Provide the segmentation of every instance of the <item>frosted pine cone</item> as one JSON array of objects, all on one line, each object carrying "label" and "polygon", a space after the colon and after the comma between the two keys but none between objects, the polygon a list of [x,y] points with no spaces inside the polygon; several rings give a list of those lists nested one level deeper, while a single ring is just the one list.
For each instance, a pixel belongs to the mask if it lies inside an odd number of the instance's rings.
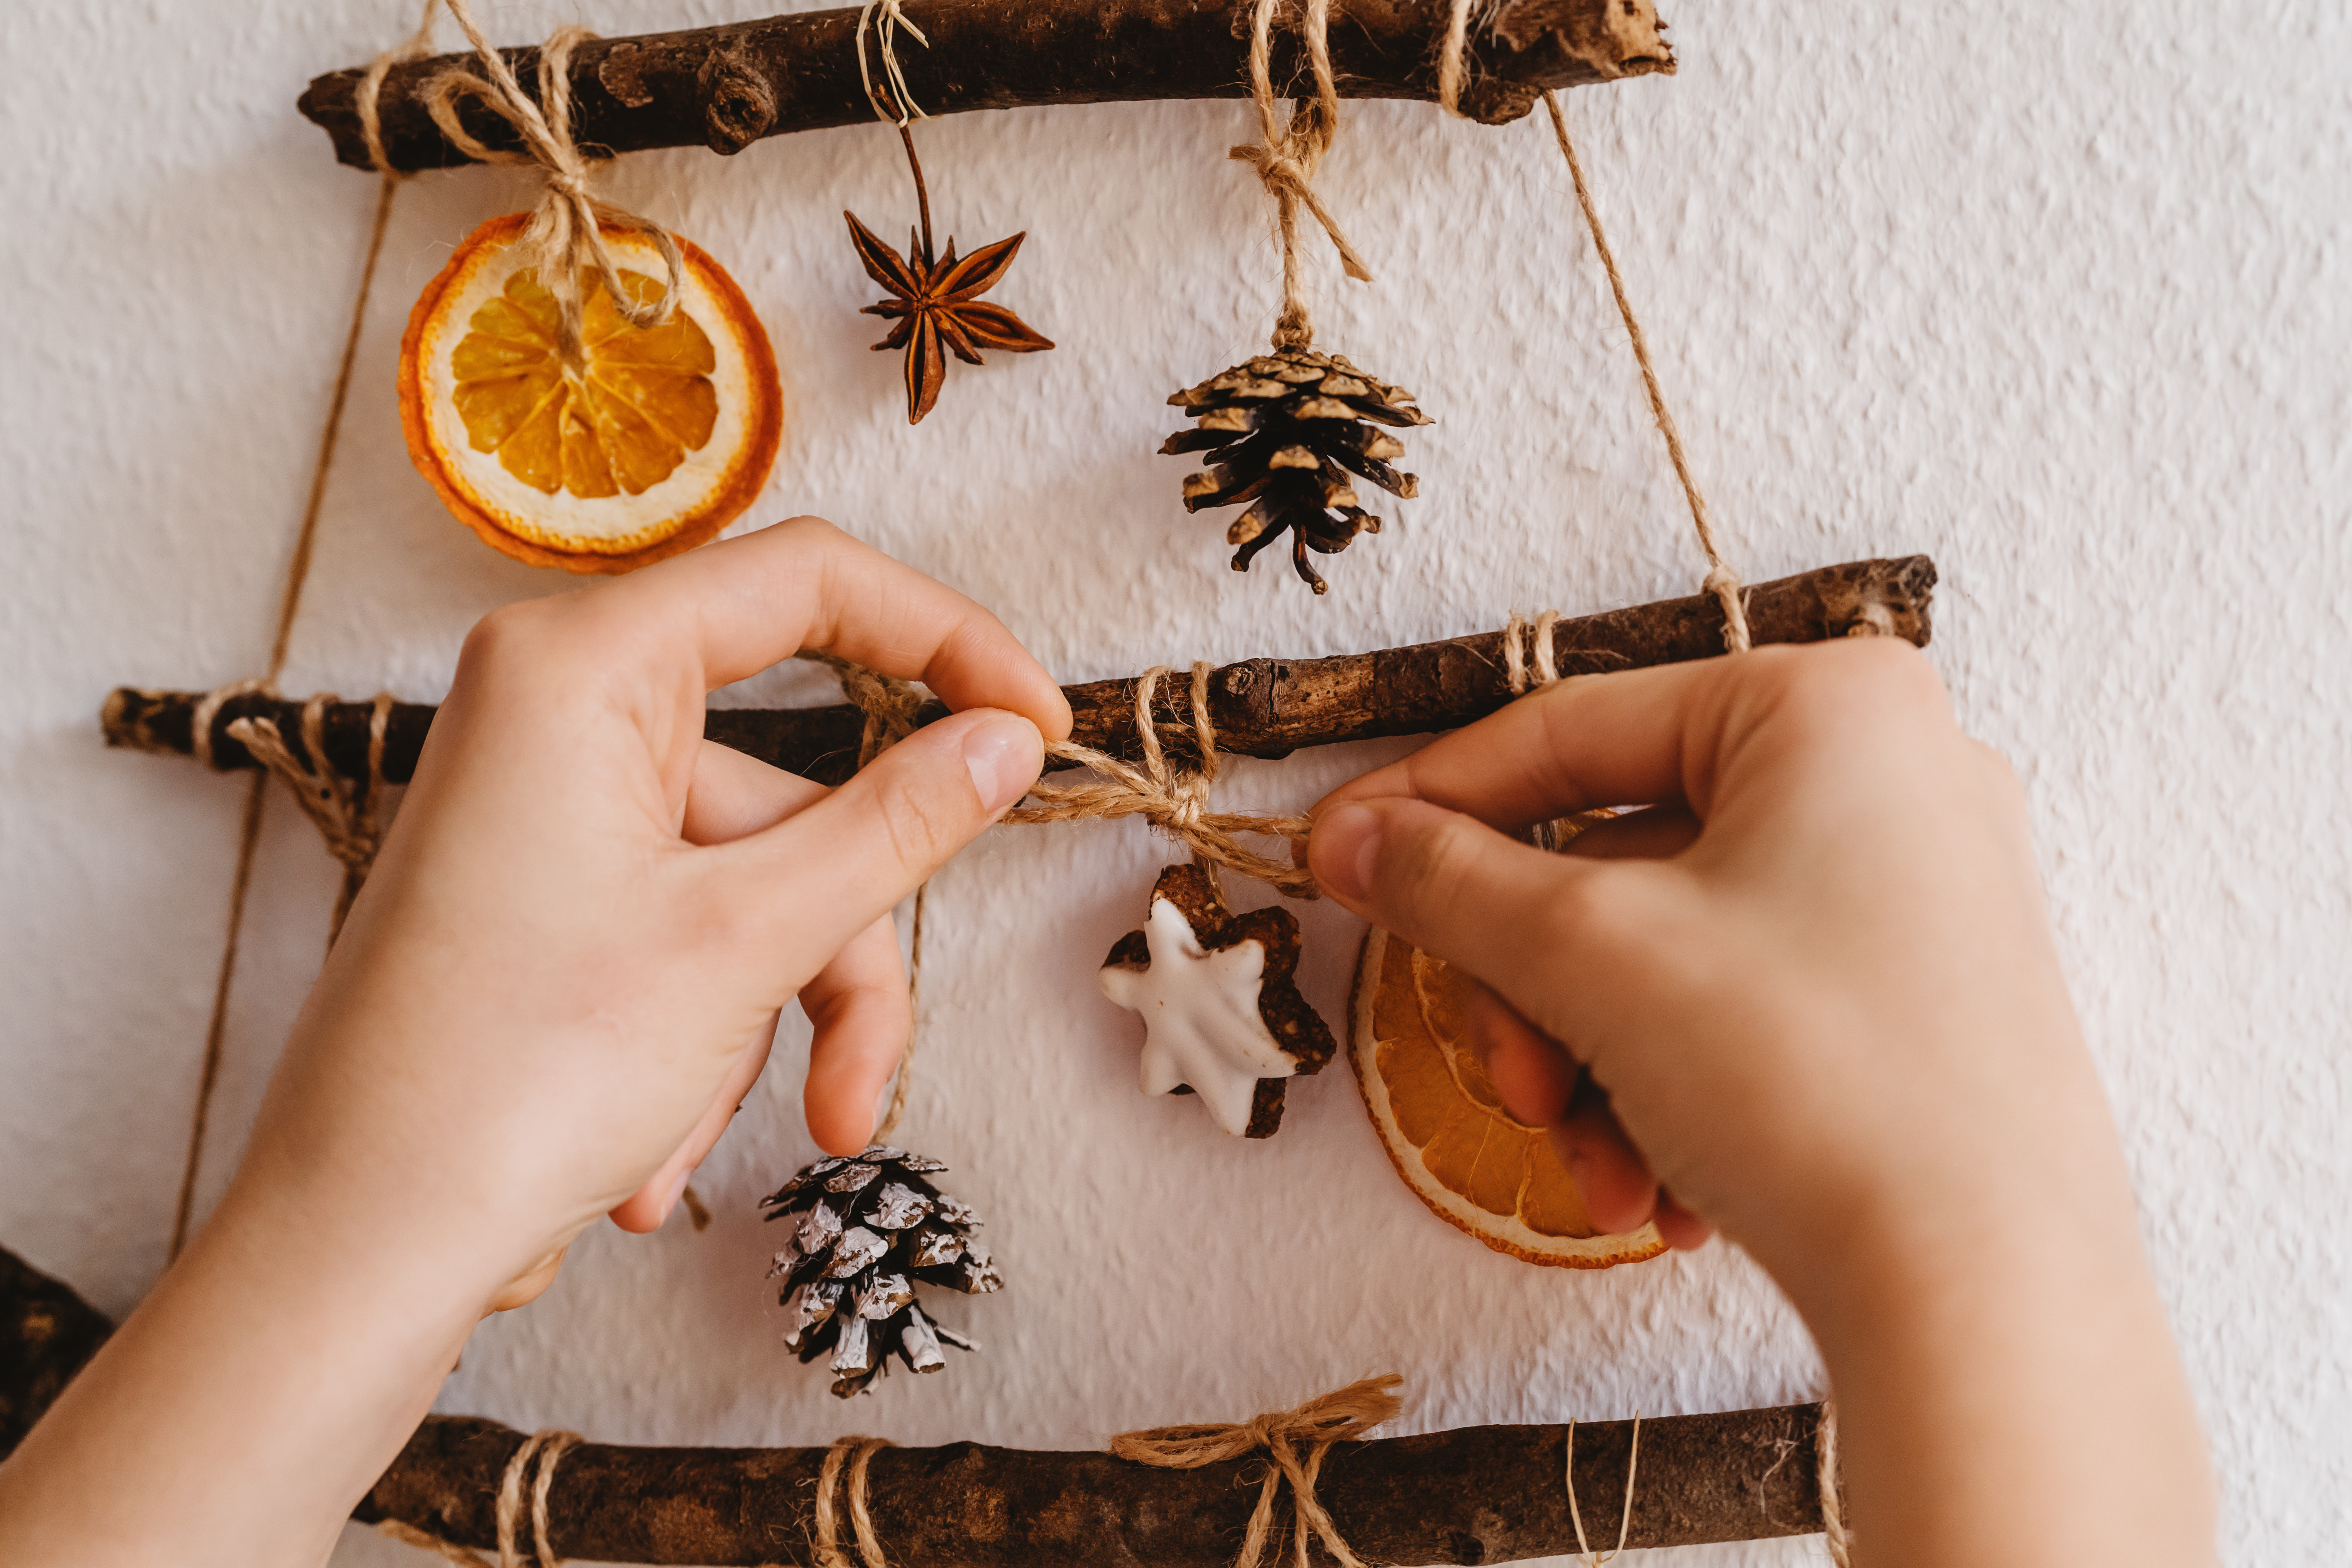
[{"label": "frosted pine cone", "polygon": [[799,1225],[784,1249],[776,1255],[770,1277],[784,1280],[779,1298],[787,1316],[784,1341],[804,1364],[831,1351],[832,1393],[844,1399],[864,1391],[895,1352],[914,1373],[933,1373],[944,1367],[941,1342],[971,1352],[978,1344],[929,1319],[914,1299],[917,1281],[978,1294],[1001,1289],[1003,1279],[971,1230],[981,1223],[970,1209],[924,1179],[948,1167],[937,1161],[877,1143],[853,1160],[836,1157],[814,1163],[762,1202],[769,1220],[798,1215]]}]

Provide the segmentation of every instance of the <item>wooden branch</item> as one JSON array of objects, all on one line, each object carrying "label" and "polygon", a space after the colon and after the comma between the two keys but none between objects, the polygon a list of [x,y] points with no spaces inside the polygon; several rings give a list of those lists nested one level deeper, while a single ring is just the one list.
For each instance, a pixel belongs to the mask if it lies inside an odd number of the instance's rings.
[{"label": "wooden branch", "polygon": [[[1276,759],[1302,747],[1458,729],[1508,701],[1500,631],[1407,647],[1313,659],[1253,659],[1220,668],[1211,678],[1209,704],[1221,751]],[[1749,588],[1748,610],[1756,644],[1806,643],[1854,635],[1893,635],[1927,646],[1936,570],[1927,556],[1846,563]],[[1562,675],[1627,669],[1712,657],[1723,652],[1721,608],[1711,596],[1692,596],[1560,621],[1553,627],[1554,658]],[[709,710],[705,734],[750,755],[828,784],[853,772],[863,720],[853,707]],[[193,720],[203,693],[122,688],[110,695],[100,720],[108,745],[161,753],[193,754]],[[1132,718],[1136,679],[1066,686],[1077,742],[1132,759],[1140,750]],[[213,764],[225,771],[258,765],[226,730],[239,717],[272,717],[291,748],[300,752],[300,702],[249,693],[221,703],[210,725]],[[352,780],[364,776],[371,704],[338,702],[328,709],[324,734],[329,763]],[[394,706],[387,726],[383,774],[393,784],[410,779],[435,708],[405,703]],[[1189,683],[1180,678],[1166,684],[1155,710],[1172,750],[1188,746]],[[931,701],[919,718],[928,723],[948,710]]]},{"label": "wooden branch", "polygon": [[[1244,96],[1248,0],[914,0],[906,12],[930,39],[929,49],[902,37],[898,52],[911,94],[930,115],[1044,105]],[[575,50],[572,75],[577,141],[617,153],[697,144],[729,155],[766,136],[875,121],[857,68],[856,6],[690,30],[590,42]],[[1464,108],[1473,118],[1497,124],[1528,113],[1541,90],[1675,69],[1651,0],[1499,0],[1484,26],[1473,30]],[[1354,97],[1433,100],[1448,0],[1336,0],[1329,36],[1340,93]],[[383,84],[380,120],[389,159],[404,171],[468,163],[433,124],[416,91],[433,75],[472,58],[446,56],[394,67]],[[353,102],[362,68],[319,76],[299,99],[300,111],[330,132],[340,163],[370,167]],[[513,128],[477,105],[460,112],[468,130],[494,149],[520,149]],[[1295,32],[1282,30],[1272,71],[1277,84],[1303,79],[1306,65]],[[520,79],[536,91],[538,49],[506,49]]]},{"label": "wooden branch", "polygon": [[[888,1561],[904,1568],[1229,1568],[1255,1503],[1262,1458],[1181,1471],[1155,1469],[1091,1451],[1027,1451],[963,1444],[878,1451],[871,1462],[868,1503]],[[1559,1426],[1504,1426],[1343,1444],[1331,1450],[1317,1490],[1346,1541],[1370,1564],[1495,1563],[1576,1551],[1564,1479],[1569,1431]],[[550,1491],[552,1546],[561,1556],[629,1564],[803,1564],[811,1562],[815,1489],[826,1449],[656,1448],[586,1444],[563,1455]],[[1805,1405],[1643,1421],[1628,1545],[1644,1548],[1815,1533],[1821,1527],[1813,1444],[1820,1407]],[[475,1549],[493,1549],[499,1485],[524,1435],[488,1419],[429,1416],[353,1513],[363,1523],[394,1520]],[[11,1447],[104,1338],[106,1321],[62,1286],[0,1252],[0,1437]],[[1601,1422],[1575,1427],[1575,1491],[1593,1545],[1613,1544],[1632,1443],[1631,1422]],[[1171,1414],[1211,1417],[1255,1413],[1187,1410]],[[67,1333],[26,1331],[40,1322],[68,1324]]]}]

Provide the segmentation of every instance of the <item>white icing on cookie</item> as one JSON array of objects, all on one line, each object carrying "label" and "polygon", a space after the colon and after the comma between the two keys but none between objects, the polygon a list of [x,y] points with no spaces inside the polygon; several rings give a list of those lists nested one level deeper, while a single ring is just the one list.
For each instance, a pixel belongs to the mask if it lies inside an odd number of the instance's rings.
[{"label": "white icing on cookie", "polygon": [[1140,1066],[1140,1088],[1146,1094],[1163,1094],[1188,1084],[1220,1127],[1237,1137],[1247,1132],[1257,1080],[1294,1076],[1297,1065],[1280,1047],[1260,1012],[1259,1000],[1265,952],[1262,942],[1252,940],[1213,952],[1203,947],[1182,910],[1169,900],[1154,897],[1145,929],[1150,964],[1142,971],[1110,964],[1100,971],[1100,984],[1108,999],[1142,1016],[1147,1034]]}]

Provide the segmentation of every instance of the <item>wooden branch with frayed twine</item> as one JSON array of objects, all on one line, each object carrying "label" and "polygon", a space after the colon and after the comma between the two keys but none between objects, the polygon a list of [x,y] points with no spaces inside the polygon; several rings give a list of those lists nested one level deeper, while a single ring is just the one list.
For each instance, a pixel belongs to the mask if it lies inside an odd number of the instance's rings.
[{"label": "wooden branch with frayed twine", "polygon": [[[436,1552],[461,1568],[560,1568],[564,1560],[551,1547],[550,1499],[557,1467],[565,1453],[585,1441],[576,1433],[562,1429],[543,1429],[529,1436],[508,1461],[498,1489],[496,1521],[497,1562],[495,1565],[474,1550],[396,1518],[379,1521],[376,1527],[381,1533],[409,1545]],[[531,1529],[531,1555],[526,1560],[518,1546],[526,1489],[529,1494],[529,1519]]]},{"label": "wooden branch with frayed twine", "polygon": [[[504,1533],[517,1567],[549,1568],[564,1556],[614,1563],[743,1564],[811,1562],[819,1482],[834,1448],[637,1447],[538,1439],[531,1436],[476,1416],[428,1416],[355,1510],[355,1518],[474,1568],[484,1565],[446,1549],[494,1553]],[[862,1476],[845,1451],[834,1480],[836,1548],[856,1552],[856,1500],[866,1503],[866,1539],[897,1568],[1097,1568],[1105,1562],[1150,1563],[1156,1568],[1231,1568],[1269,1461],[1248,1455],[1188,1470],[1155,1468],[1098,1450],[1045,1452],[959,1443],[935,1447],[875,1447]],[[1562,1426],[1489,1426],[1335,1443],[1317,1477],[1314,1494],[1349,1548],[1367,1563],[1494,1563],[1576,1552],[1576,1521],[1562,1486],[1564,1459],[1578,1492],[1601,1497],[1622,1491],[1634,1458],[1627,1422],[1578,1423],[1571,1454]],[[1791,1464],[1824,1442],[1822,1408],[1803,1405],[1643,1419],[1639,1440],[1640,1489],[1624,1538],[1628,1550],[1797,1535],[1822,1530],[1818,1464]],[[107,1337],[111,1325],[72,1291],[0,1248],[0,1458],[27,1431]]]},{"label": "wooden branch with frayed twine", "polygon": [[1293,898],[1318,897],[1314,877],[1303,867],[1249,850],[1235,840],[1237,833],[1304,839],[1311,825],[1307,817],[1213,813],[1207,810],[1208,795],[1220,770],[1216,733],[1209,714],[1208,695],[1213,666],[1196,661],[1192,667],[1189,742],[1197,762],[1181,767],[1171,763],[1154,716],[1154,700],[1168,667],[1155,667],[1136,682],[1133,710],[1143,764],[1135,767],[1097,748],[1068,742],[1048,743],[1048,757],[1092,770],[1095,778],[1068,785],[1039,782],[1027,795],[1039,805],[1015,807],[1002,818],[1007,823],[1026,824],[1141,816],[1153,827],[1185,845],[1197,858],[1259,880]]},{"label": "wooden branch with frayed twine", "polygon": [[1276,202],[1283,265],[1283,306],[1271,339],[1276,350],[1309,346],[1315,337],[1298,247],[1298,209],[1303,205],[1319,224],[1339,254],[1348,277],[1370,282],[1372,275],[1314,188],[1312,180],[1336,138],[1339,123],[1338,94],[1328,40],[1331,0],[1305,0],[1301,30],[1316,91],[1294,104],[1286,122],[1277,122],[1271,77],[1272,22],[1284,0],[1255,0],[1247,59],[1252,96],[1262,131],[1258,143],[1232,147],[1229,157],[1249,163]]},{"label": "wooden branch with frayed twine", "polygon": [[[559,307],[559,349],[567,366],[580,367],[585,357],[580,273],[595,270],[618,313],[637,328],[653,328],[667,322],[676,308],[685,262],[676,240],[661,226],[595,196],[591,189],[593,165],[573,140],[571,56],[575,47],[596,37],[583,26],[556,28],[539,52],[539,100],[525,92],[503,55],[490,46],[473,17],[467,0],[444,0],[474,49],[485,75],[452,68],[427,81],[422,94],[435,123],[450,143],[481,163],[537,164],[546,173],[545,191],[517,242],[521,266],[534,270]],[[667,273],[666,288],[657,300],[639,300],[625,284],[600,231],[606,225],[645,235],[661,255]],[[526,151],[520,153],[494,148],[474,137],[461,122],[458,103],[478,100],[514,129]]]},{"label": "wooden branch with frayed twine", "polygon": [[357,781],[345,779],[325,762],[324,721],[327,709],[340,700],[330,693],[314,695],[303,706],[299,753],[289,746],[274,719],[243,718],[232,721],[227,731],[285,784],[320,834],[331,855],[343,867],[344,879],[331,921],[329,945],[338,938],[348,913],[379,852],[383,834],[383,804],[387,786],[382,772],[385,738],[394,699],[381,692],[372,702],[366,776]]}]

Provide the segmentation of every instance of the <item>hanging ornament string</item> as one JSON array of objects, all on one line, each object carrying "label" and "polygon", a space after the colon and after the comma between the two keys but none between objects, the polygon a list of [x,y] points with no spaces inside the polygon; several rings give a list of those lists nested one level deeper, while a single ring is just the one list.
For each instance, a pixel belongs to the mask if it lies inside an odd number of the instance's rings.
[{"label": "hanging ornament string", "polygon": [[[465,0],[444,0],[472,46],[485,76],[455,68],[435,76],[421,93],[434,121],[450,143],[478,163],[540,165],[546,173],[545,191],[518,240],[522,266],[533,270],[558,305],[560,350],[568,366],[584,361],[581,273],[593,269],[619,314],[633,325],[646,330],[667,323],[676,307],[685,262],[676,240],[659,226],[596,197],[590,189],[593,164],[572,139],[571,51],[596,35],[578,26],[557,28],[539,51],[539,100],[525,92],[503,55],[488,44]],[[667,283],[657,299],[642,300],[625,283],[601,233],[604,225],[642,234],[662,255]],[[513,128],[528,151],[520,153],[490,148],[467,131],[458,116],[459,102],[477,100]]]},{"label": "hanging ornament string", "polygon": [[[496,1502],[497,1563],[475,1551],[399,1520],[388,1519],[377,1523],[378,1531],[411,1546],[436,1552],[460,1568],[560,1568],[564,1560],[554,1552],[551,1541],[550,1496],[557,1466],[566,1452],[584,1442],[577,1433],[550,1428],[533,1434],[520,1446],[504,1470]],[[530,1557],[524,1558],[519,1545],[526,1488],[529,1493],[529,1517],[532,1538]]]},{"label": "hanging ornament string", "polygon": [[1271,340],[1277,350],[1311,345],[1315,331],[1306,296],[1298,238],[1297,212],[1302,204],[1321,226],[1338,252],[1348,277],[1371,282],[1371,274],[1313,187],[1312,180],[1335,139],[1339,124],[1339,104],[1328,39],[1330,0],[1305,0],[1302,32],[1315,83],[1315,95],[1294,105],[1286,124],[1277,121],[1271,76],[1271,35],[1274,15],[1283,0],[1255,0],[1248,61],[1253,100],[1260,121],[1261,139],[1257,144],[1232,147],[1229,157],[1250,164],[1277,204],[1278,229],[1283,255],[1284,304]]},{"label": "hanging ornament string", "polygon": [[[923,699],[910,684],[824,650],[802,650],[796,658],[825,666],[838,677],[845,698],[865,715],[857,764],[861,769],[914,731]],[[908,1035],[894,1080],[890,1103],[872,1133],[872,1142],[887,1142],[902,1120],[909,1090],[913,1059],[919,1033],[919,1009],[925,911],[929,882],[918,887],[913,902],[908,965],[908,982],[910,1019]]]},{"label": "hanging ornament string", "polygon": [[1191,1469],[1245,1458],[1263,1448],[1270,1458],[1234,1568],[1257,1568],[1272,1530],[1276,1498],[1286,1480],[1294,1501],[1294,1568],[1309,1568],[1309,1532],[1342,1568],[1365,1568],[1361,1561],[1345,1542],[1315,1491],[1321,1466],[1334,1444],[1353,1439],[1398,1415],[1402,1405],[1394,1392],[1403,1379],[1392,1373],[1360,1381],[1286,1411],[1265,1413],[1245,1423],[1177,1426],[1124,1433],[1112,1440],[1111,1451],[1117,1458],[1160,1468]]},{"label": "hanging ornament string", "polygon": [[1582,1523],[1573,1476],[1573,1447],[1576,1424],[1571,1420],[1567,1430],[1564,1468],[1567,1495],[1580,1554],[1588,1568],[1601,1568],[1625,1550],[1633,1500],[1642,1417],[1638,1410],[1633,1417],[1624,1494],[1621,1510],[1621,1526],[1618,1542],[1611,1552],[1596,1552],[1590,1547]]},{"label": "hanging ornament string", "polygon": [[[358,347],[397,191],[408,176],[392,166],[384,150],[377,111],[382,84],[394,65],[427,55],[437,0],[426,0],[416,31],[404,43],[376,57],[362,78],[356,100],[365,142],[379,176],[379,188],[367,247],[316,454],[310,481],[283,585],[266,676],[218,688],[197,705],[192,748],[201,763],[211,764],[213,723],[226,699],[257,690],[273,692],[286,662],[313,557],[315,540],[353,374]],[[243,805],[222,950],[208,1019],[190,1133],[166,1259],[175,1259],[184,1247],[191,1228],[194,1194],[223,1055],[227,1012],[259,837],[262,806],[270,770],[255,772]],[[374,801],[381,793],[372,787],[367,797]]]},{"label": "hanging ornament string", "polygon": [[1297,899],[1318,896],[1315,879],[1307,868],[1244,848],[1234,837],[1240,833],[1302,840],[1312,827],[1309,817],[1213,813],[1207,809],[1208,795],[1220,770],[1215,731],[1208,712],[1207,689],[1212,665],[1198,661],[1192,666],[1190,744],[1199,762],[1181,768],[1171,763],[1153,717],[1153,700],[1168,668],[1156,666],[1138,681],[1134,710],[1143,763],[1139,769],[1097,749],[1069,742],[1048,742],[1048,756],[1090,769],[1097,777],[1072,784],[1037,783],[1027,796],[1037,805],[1014,807],[1002,820],[1020,824],[1141,816],[1155,828],[1185,845],[1198,858],[1255,879]]},{"label": "hanging ornament string", "polygon": [[[896,50],[896,33],[901,28],[928,49],[928,37],[902,11],[899,0],[868,0],[860,12],[856,36],[857,57],[863,88],[878,118],[906,130],[911,120],[930,118],[911,99]],[[870,25],[876,35],[894,114],[886,110],[867,66],[866,39]]]}]

